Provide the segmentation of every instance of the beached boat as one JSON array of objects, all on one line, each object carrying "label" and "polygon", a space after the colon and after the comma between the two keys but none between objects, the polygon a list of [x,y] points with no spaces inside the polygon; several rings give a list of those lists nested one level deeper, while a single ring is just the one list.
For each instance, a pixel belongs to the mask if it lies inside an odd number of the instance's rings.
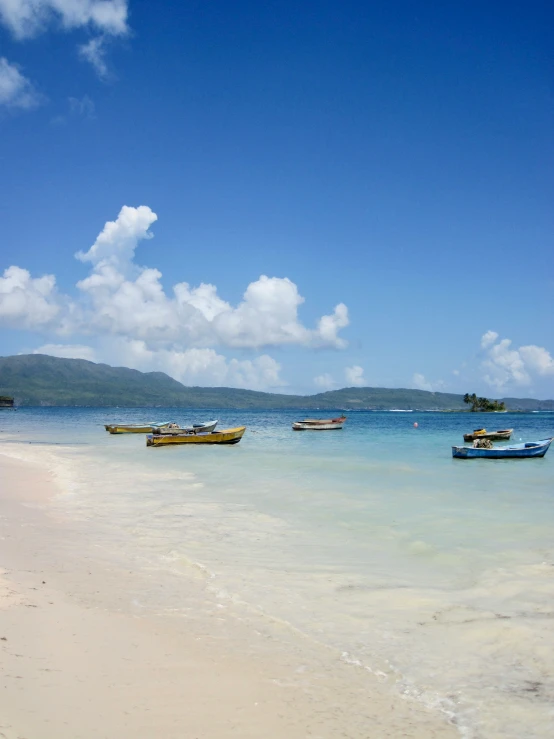
[{"label": "beached boat", "polygon": [[340,417],[331,419],[306,419],[292,424],[292,428],[297,431],[304,430],[331,430],[342,429],[346,419],[345,415]]},{"label": "beached boat", "polygon": [[488,439],[493,441],[504,440],[509,440],[513,432],[513,429],[498,430],[493,432],[487,432],[485,428],[475,430],[471,433],[465,434],[463,436],[465,442],[471,442],[477,439]]},{"label": "beached boat", "polygon": [[218,419],[213,421],[207,422],[200,424],[194,424],[190,426],[180,427],[177,424],[171,423],[167,426],[160,427],[153,430],[152,434],[173,435],[184,434],[194,432],[213,432],[218,423]]},{"label": "beached boat", "polygon": [[544,457],[552,441],[552,437],[544,440],[522,443],[514,445],[493,448],[484,448],[460,446],[452,446],[452,456],[459,459],[480,458],[498,459],[507,458],[521,458]]},{"label": "beached boat", "polygon": [[228,445],[238,443],[244,434],[246,427],[243,426],[225,430],[208,432],[196,432],[194,431],[182,434],[151,434],[146,437],[146,442],[147,446],[163,446],[175,444],[224,444]]},{"label": "beached boat", "polygon": [[156,429],[168,427],[171,422],[164,422],[162,423],[132,424],[109,424],[105,425],[105,429],[111,434],[136,433],[151,433]]}]

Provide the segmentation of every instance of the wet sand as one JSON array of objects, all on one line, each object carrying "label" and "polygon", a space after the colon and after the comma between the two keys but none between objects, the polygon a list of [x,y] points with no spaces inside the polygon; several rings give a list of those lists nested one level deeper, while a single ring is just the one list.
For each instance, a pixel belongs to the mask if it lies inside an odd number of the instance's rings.
[{"label": "wet sand", "polygon": [[[190,581],[172,616],[140,607],[141,593],[154,586],[137,567],[96,547],[93,530],[62,517],[48,502],[59,493],[47,469],[0,454],[0,736],[9,739],[110,739],[159,737],[166,739],[274,738],[370,738],[452,739],[459,734],[443,715],[400,697],[391,685],[381,683],[377,676],[341,660],[341,655],[314,643],[276,623],[257,622],[255,616],[239,618],[212,601],[200,582]],[[172,579],[159,577],[160,599],[171,600]]]}]

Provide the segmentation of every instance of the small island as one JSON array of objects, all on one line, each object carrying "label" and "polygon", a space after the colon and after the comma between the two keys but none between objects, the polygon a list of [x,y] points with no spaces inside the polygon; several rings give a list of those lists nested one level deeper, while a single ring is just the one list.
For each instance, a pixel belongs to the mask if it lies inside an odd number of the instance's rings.
[{"label": "small island", "polygon": [[0,395],[0,409],[3,408],[13,409],[14,407],[14,399],[13,397]]},{"label": "small island", "polygon": [[482,397],[477,397],[475,393],[471,394],[466,393],[463,398],[465,404],[471,405],[470,412],[504,412],[507,410],[504,401],[492,400]]}]

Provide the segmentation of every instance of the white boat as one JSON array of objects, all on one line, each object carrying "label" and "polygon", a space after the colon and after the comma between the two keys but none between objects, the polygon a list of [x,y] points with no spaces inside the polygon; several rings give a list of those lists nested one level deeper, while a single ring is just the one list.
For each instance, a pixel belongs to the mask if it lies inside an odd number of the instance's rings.
[{"label": "white boat", "polygon": [[213,431],[218,424],[218,420],[206,422],[200,424],[194,424],[191,426],[181,427],[176,424],[170,424],[167,426],[152,430],[155,435],[178,435],[186,433],[208,433]]},{"label": "white boat", "polygon": [[146,424],[109,424],[105,425],[105,429],[111,434],[136,433],[152,433],[155,429],[169,426],[171,422],[155,423],[149,422]]},{"label": "white boat", "polygon": [[324,430],[335,430],[342,429],[347,417],[343,416],[330,419],[305,419],[302,421],[292,423],[292,429],[297,431],[304,430],[315,430],[319,431]]}]

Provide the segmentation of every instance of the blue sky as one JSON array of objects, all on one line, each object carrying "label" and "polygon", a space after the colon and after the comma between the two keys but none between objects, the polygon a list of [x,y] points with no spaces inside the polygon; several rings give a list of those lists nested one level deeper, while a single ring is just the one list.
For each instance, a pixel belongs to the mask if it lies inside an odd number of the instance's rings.
[{"label": "blue sky", "polygon": [[397,386],[498,395],[554,397],[554,256],[554,119],[552,49],[553,6],[547,2],[478,4],[323,2],[139,2],[132,0],[0,0],[0,212],[3,229],[0,251],[0,353],[40,351],[168,372],[189,385],[231,385],[305,393],[351,385]]}]

